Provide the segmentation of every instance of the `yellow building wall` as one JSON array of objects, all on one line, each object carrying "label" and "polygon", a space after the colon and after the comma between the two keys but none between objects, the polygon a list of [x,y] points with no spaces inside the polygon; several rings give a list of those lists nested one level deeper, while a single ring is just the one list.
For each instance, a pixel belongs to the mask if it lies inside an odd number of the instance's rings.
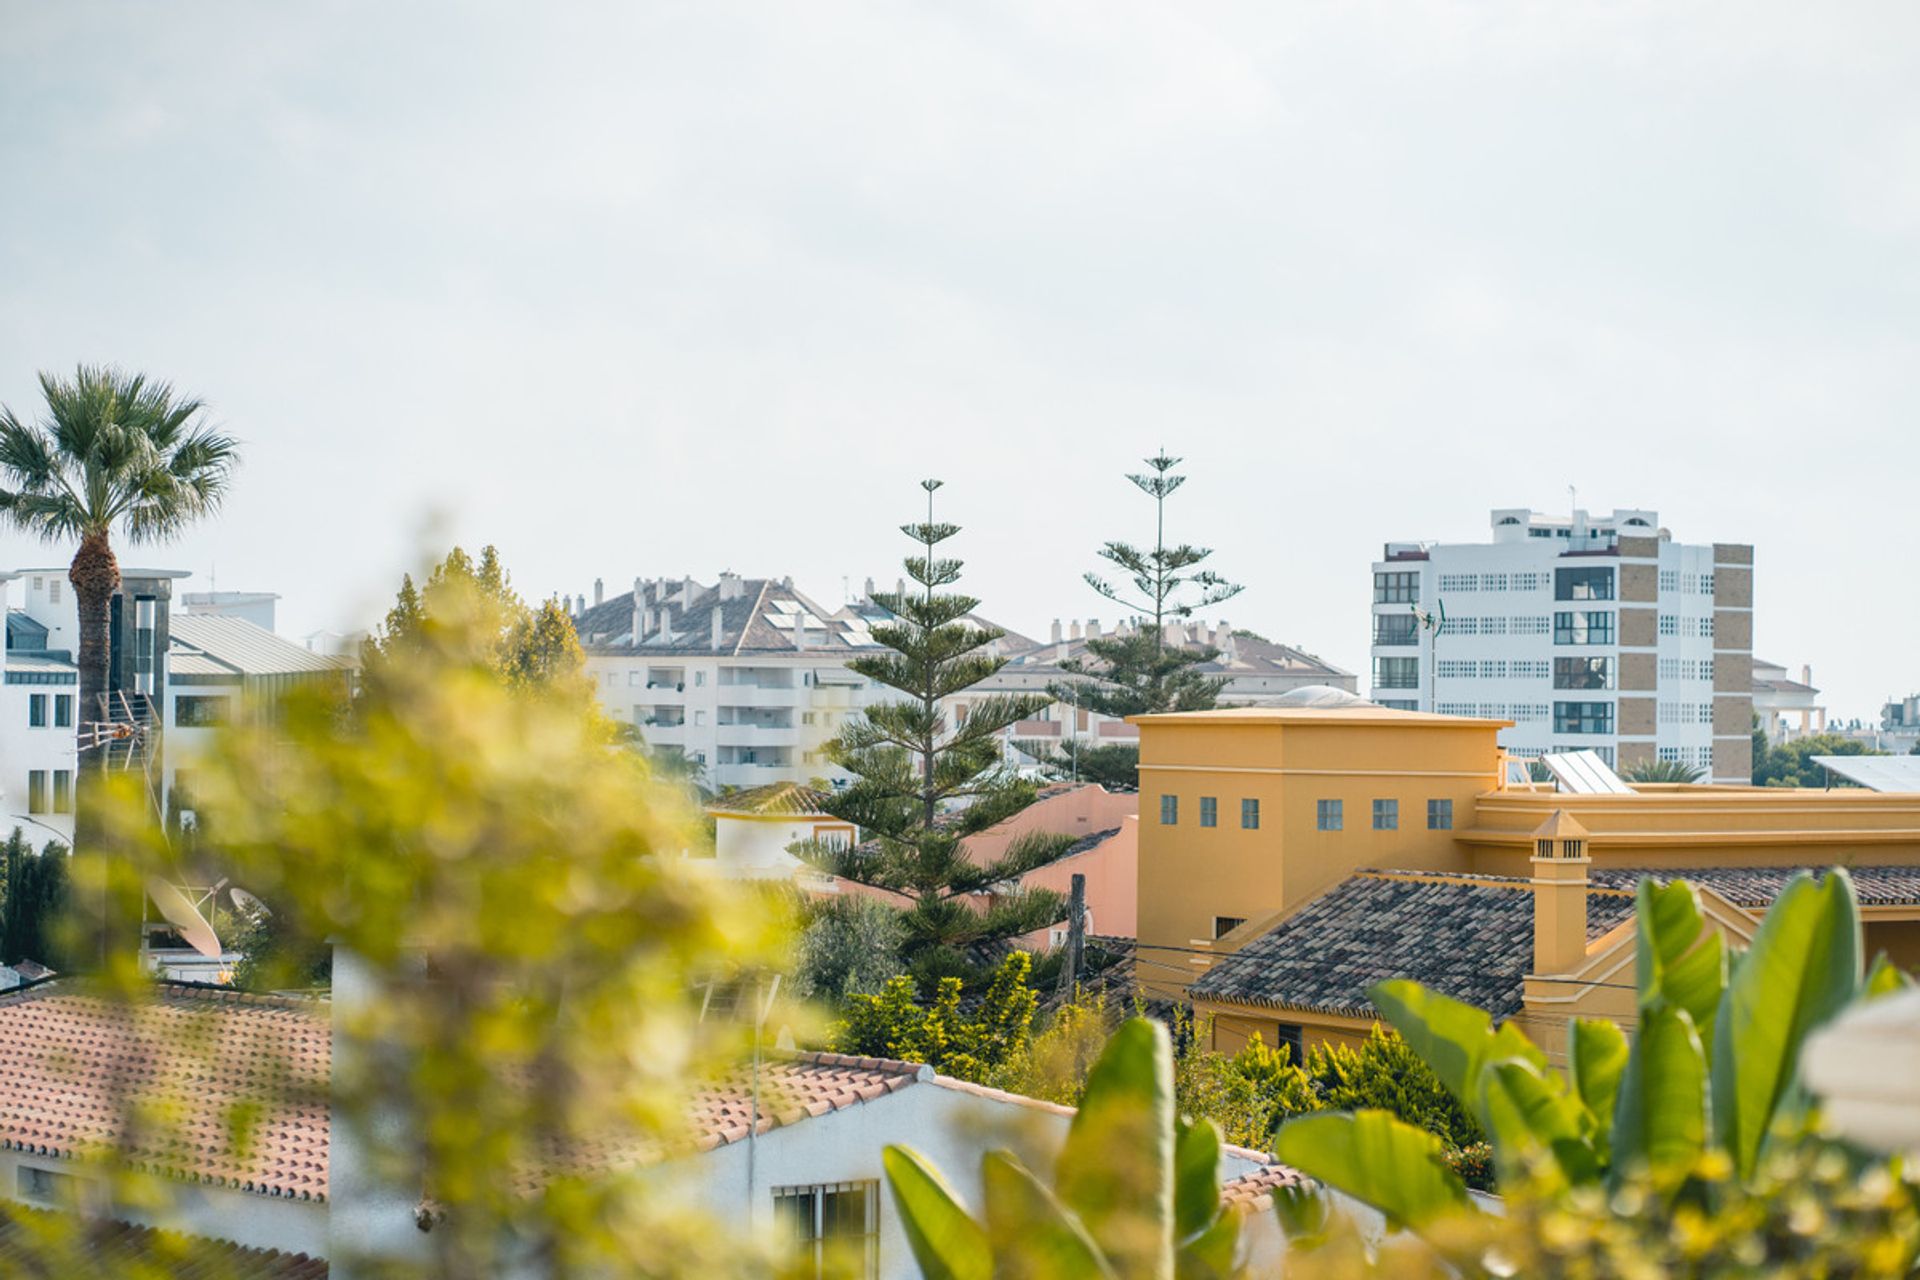
[{"label": "yellow building wall", "polygon": [[[1357,870],[1370,867],[1465,870],[1466,858],[1450,830],[1427,829],[1428,800],[1452,800],[1454,828],[1472,823],[1475,797],[1490,787],[1498,774],[1497,722],[1412,717],[1409,724],[1324,721],[1208,722],[1203,718],[1141,717],[1139,908],[1140,978],[1154,995],[1177,996],[1205,970],[1205,958],[1187,952],[1212,942],[1216,917],[1258,921],[1314,898]],[[1317,801],[1342,800],[1344,825],[1337,833],[1317,830]],[[1374,831],[1371,811],[1376,798],[1398,800],[1398,829]],[[1241,801],[1249,797],[1260,802],[1260,827],[1248,831],[1241,826]],[[1201,827],[1201,799],[1217,800],[1218,826]],[[1177,797],[1177,823],[1161,823],[1162,796]]]},{"label": "yellow building wall", "polygon": [[1280,1025],[1287,1023],[1301,1027],[1303,1049],[1309,1052],[1318,1045],[1333,1044],[1357,1048],[1365,1043],[1371,1033],[1372,1021],[1357,1019],[1338,1019],[1320,1015],[1276,1012],[1270,1016],[1249,1011],[1243,1007],[1196,1001],[1195,1017],[1211,1021],[1211,1046],[1220,1053],[1233,1054],[1246,1046],[1257,1033],[1269,1049],[1281,1042]]}]

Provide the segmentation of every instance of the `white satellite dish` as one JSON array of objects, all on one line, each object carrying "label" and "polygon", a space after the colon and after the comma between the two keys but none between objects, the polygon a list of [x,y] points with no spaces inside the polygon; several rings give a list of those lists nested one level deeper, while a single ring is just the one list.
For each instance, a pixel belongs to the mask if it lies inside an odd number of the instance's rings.
[{"label": "white satellite dish", "polygon": [[146,885],[148,894],[162,916],[194,950],[206,957],[216,959],[223,955],[223,948],[211,926],[180,889],[156,877],[150,877]]},{"label": "white satellite dish", "polygon": [[265,903],[256,896],[245,890],[237,887],[231,887],[228,892],[236,909],[254,917],[270,916],[272,913]]}]

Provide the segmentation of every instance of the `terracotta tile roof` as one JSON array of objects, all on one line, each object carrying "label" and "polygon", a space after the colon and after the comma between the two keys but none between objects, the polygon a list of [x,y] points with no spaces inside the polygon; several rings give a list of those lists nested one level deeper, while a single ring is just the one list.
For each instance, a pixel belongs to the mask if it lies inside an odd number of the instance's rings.
[{"label": "terracotta tile roof", "polygon": [[[113,1150],[149,1172],[276,1197],[324,1201],[328,1187],[329,1108],[325,1091],[330,1065],[329,1027],[324,1012],[304,1002],[175,987],[161,988],[155,1000],[134,1007],[49,985],[0,999],[0,1149],[67,1158]],[[127,1103],[136,1100],[161,1104],[170,1112],[168,1131],[133,1137],[123,1131]],[[245,1153],[237,1150],[231,1134],[231,1108],[240,1101],[261,1104],[264,1112]]]},{"label": "terracotta tile roof", "polygon": [[[901,1061],[827,1053],[805,1052],[761,1062],[758,1132],[762,1133],[898,1092],[911,1084],[936,1079],[931,1067]],[[695,1143],[702,1151],[745,1139],[752,1126],[751,1079],[744,1067],[717,1083],[697,1090],[691,1103],[691,1121]]]},{"label": "terracotta tile roof", "polygon": [[59,1233],[50,1242],[35,1233],[40,1220],[54,1217],[48,1210],[21,1210],[17,1205],[0,1218],[0,1275],[45,1275],[47,1264],[86,1268],[84,1274],[98,1276],[165,1273],[183,1277],[216,1277],[220,1280],[327,1280],[329,1262],[302,1254],[247,1248],[228,1242],[164,1232],[115,1221],[71,1219],[73,1234]]},{"label": "terracotta tile roof", "polygon": [[[1590,883],[1632,894],[1639,879],[1646,876],[1663,883],[1680,878],[1712,890],[1735,905],[1761,913],[1776,900],[1790,878],[1804,870],[1817,878],[1826,874],[1830,866],[1759,866],[1671,869],[1595,868],[1589,872]],[[1875,865],[1847,867],[1862,907],[1920,905],[1920,866]]]},{"label": "terracotta tile roof", "polygon": [[722,795],[706,807],[710,813],[815,816],[828,816],[823,804],[828,798],[826,792],[794,782],[778,782]]},{"label": "terracotta tile roof", "polygon": [[[1364,1018],[1375,1016],[1365,991],[1376,982],[1397,977],[1409,978],[1505,1019],[1521,1010],[1523,979],[1532,963],[1532,898],[1529,881],[1523,878],[1394,871],[1365,871],[1350,877],[1215,965],[1191,989],[1195,996],[1282,1009],[1290,1008]],[[1589,894],[1589,938],[1598,937],[1632,914],[1632,896],[1612,888]]]},{"label": "terracotta tile roof", "polygon": [[1315,1185],[1313,1180],[1298,1170],[1279,1164],[1269,1164],[1259,1169],[1224,1182],[1221,1188],[1222,1202],[1250,1213],[1266,1212],[1272,1208],[1274,1190],[1285,1187],[1305,1188]]}]

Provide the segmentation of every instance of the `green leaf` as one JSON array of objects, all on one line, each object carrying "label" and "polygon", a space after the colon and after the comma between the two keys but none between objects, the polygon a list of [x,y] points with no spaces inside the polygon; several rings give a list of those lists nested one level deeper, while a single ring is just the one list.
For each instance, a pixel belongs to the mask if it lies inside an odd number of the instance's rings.
[{"label": "green leaf", "polygon": [[1222,1212],[1205,1231],[1181,1244],[1175,1256],[1175,1280],[1228,1280],[1237,1275],[1235,1264],[1239,1243],[1241,1218],[1237,1211]]},{"label": "green leaf", "polygon": [[1594,1145],[1603,1162],[1610,1160],[1611,1133],[1621,1076],[1630,1056],[1627,1038],[1617,1025],[1604,1019],[1575,1018],[1570,1021],[1570,1074],[1572,1087],[1592,1117],[1595,1128]]},{"label": "green leaf", "polygon": [[1420,1231],[1444,1216],[1473,1207],[1464,1182],[1441,1162],[1442,1146],[1433,1134],[1404,1123],[1386,1111],[1364,1110],[1353,1114],[1325,1112],[1295,1118],[1283,1125],[1275,1137],[1274,1150],[1277,1158],[1383,1212],[1391,1225]]},{"label": "green leaf", "polygon": [[1722,999],[1715,1028],[1711,1113],[1716,1140],[1731,1156],[1738,1176],[1751,1176],[1776,1115],[1792,1102],[1801,1048],[1808,1035],[1853,1001],[1861,981],[1861,930],[1857,900],[1848,874],[1838,867],[1818,882],[1803,872],[1791,880],[1764,919]]},{"label": "green leaf", "polygon": [[926,1280],[992,1280],[994,1268],[987,1232],[968,1215],[942,1175],[916,1152],[906,1146],[890,1145],[882,1151],[883,1166],[914,1258]]},{"label": "green leaf", "polygon": [[1500,1057],[1525,1060],[1545,1072],[1549,1067],[1544,1054],[1511,1023],[1493,1029],[1491,1017],[1483,1010],[1446,997],[1410,980],[1397,979],[1375,984],[1367,993],[1382,1018],[1395,1028],[1468,1112],[1486,1128],[1489,1122],[1482,1112],[1481,1073],[1486,1062]]},{"label": "green leaf", "polygon": [[1486,1063],[1481,1080],[1482,1108],[1489,1120],[1488,1128],[1503,1184],[1518,1185],[1532,1173],[1538,1173],[1543,1157],[1550,1157],[1564,1185],[1582,1185],[1597,1180],[1600,1165],[1588,1138],[1589,1125],[1582,1102],[1569,1094],[1557,1076],[1545,1075],[1527,1060],[1505,1059]]},{"label": "green leaf", "polygon": [[1166,1029],[1155,1021],[1136,1016],[1119,1026],[1089,1074],[1081,1105],[1072,1122],[1055,1171],[1055,1185],[1062,1202],[1074,1212],[1120,1275],[1170,1277],[1174,1248],[1174,1115],[1172,1055]]},{"label": "green leaf", "polygon": [[1177,1123],[1174,1166],[1174,1233],[1176,1241],[1184,1241],[1205,1231],[1219,1215],[1220,1205],[1219,1175],[1219,1132],[1211,1120],[1189,1122],[1183,1118]]},{"label": "green leaf", "polygon": [[1885,951],[1878,953],[1862,984],[1861,999],[1872,999],[1906,989],[1914,985],[1913,977],[1895,965]]},{"label": "green leaf", "polygon": [[1662,1004],[1647,1014],[1638,1028],[1621,1082],[1613,1131],[1613,1179],[1616,1183],[1635,1170],[1646,1169],[1663,1190],[1675,1185],[1696,1162],[1704,1148],[1709,1127],[1708,1069],[1702,1045],[1690,1015],[1684,1009]]},{"label": "green leaf", "polygon": [[1085,1228],[1045,1185],[1006,1151],[991,1151],[983,1158],[982,1167],[989,1243],[995,1280],[1046,1280],[1066,1276],[1113,1277],[1115,1273]]},{"label": "green leaf", "polygon": [[1640,1010],[1645,1011],[1663,1002],[1686,1010],[1710,1044],[1712,1023],[1727,980],[1726,948],[1723,939],[1704,918],[1694,886],[1680,879],[1659,887],[1644,877],[1637,887],[1636,924],[1636,952]]}]

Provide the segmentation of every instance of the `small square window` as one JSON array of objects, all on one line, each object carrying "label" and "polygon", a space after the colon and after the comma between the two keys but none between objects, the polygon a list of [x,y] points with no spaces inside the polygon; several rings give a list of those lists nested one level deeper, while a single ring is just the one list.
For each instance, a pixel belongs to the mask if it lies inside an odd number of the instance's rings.
[{"label": "small square window", "polygon": [[1398,830],[1398,803],[1396,799],[1377,799],[1372,802],[1372,825],[1374,830]]},{"label": "small square window", "polygon": [[1243,917],[1215,916],[1214,921],[1214,927],[1213,938],[1219,939],[1245,923],[1247,919]]},{"label": "small square window", "polygon": [[1204,828],[1212,828],[1217,827],[1217,797],[1201,797],[1200,802],[1200,826]]},{"label": "small square window", "polygon": [[1177,797],[1172,795],[1162,795],[1160,799],[1160,821],[1162,825],[1176,825],[1178,818],[1178,804]]},{"label": "small square window", "polygon": [[1316,828],[1321,831],[1339,831],[1343,829],[1343,802],[1337,799],[1329,800],[1322,799],[1316,802]]},{"label": "small square window", "polygon": [[1429,830],[1451,830],[1453,825],[1453,803],[1451,799],[1429,799],[1427,806],[1427,825]]},{"label": "small square window", "polygon": [[1241,825],[1243,829],[1256,830],[1260,825],[1260,801],[1256,798],[1248,798],[1241,801]]}]

